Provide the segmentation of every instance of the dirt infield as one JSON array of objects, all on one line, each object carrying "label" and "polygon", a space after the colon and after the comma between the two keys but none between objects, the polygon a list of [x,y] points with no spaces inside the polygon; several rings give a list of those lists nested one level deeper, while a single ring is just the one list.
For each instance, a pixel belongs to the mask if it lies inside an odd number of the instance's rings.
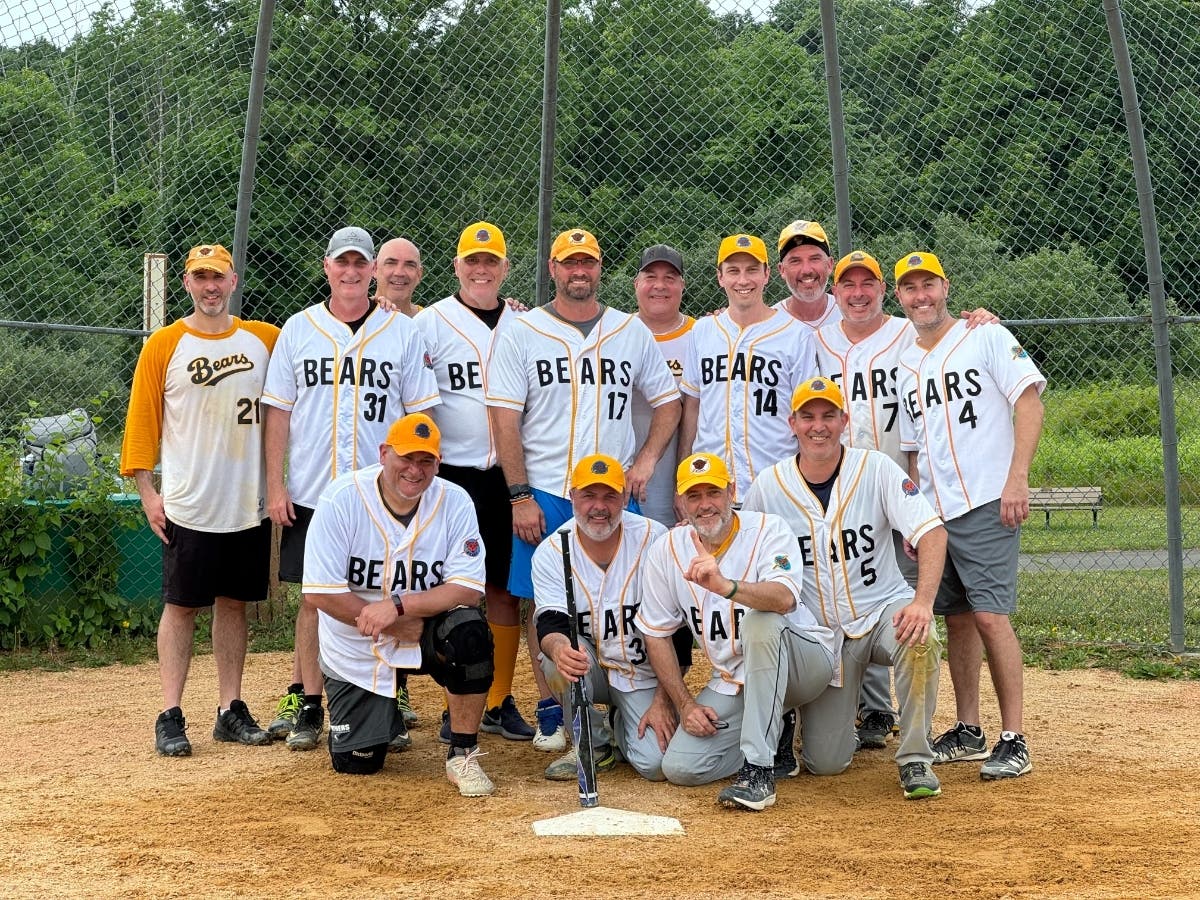
[{"label": "dirt infield", "polygon": [[[890,751],[861,753],[843,777],[781,781],[777,806],[761,814],[725,812],[713,804],[719,786],[685,789],[643,782],[625,765],[600,779],[603,805],[677,817],[687,836],[652,838],[535,838],[532,821],[578,810],[574,785],[544,781],[546,754],[485,734],[483,766],[499,785],[494,798],[461,799],[443,777],[444,750],[432,727],[441,704],[429,679],[413,680],[414,703],[423,716],[412,751],[390,758],[382,775],[370,779],[333,775],[325,752],[290,753],[280,743],[263,749],[213,743],[210,737],[216,684],[210,655],[195,661],[185,705],[196,755],[188,759],[160,759],[152,751],[152,723],[159,701],[154,665],[0,676],[5,702],[0,710],[4,750],[0,820],[0,894],[6,897],[64,896],[581,897],[1104,897],[1200,897],[1200,682],[1135,682],[1105,671],[1027,672],[1027,726],[1036,769],[1012,783],[984,784],[974,763],[939,768],[945,794],[932,802],[903,801]],[[244,696],[264,719],[291,662],[284,654],[261,654],[249,659]],[[531,708],[531,680],[518,677],[518,699]],[[943,666],[943,702],[950,696]]]}]

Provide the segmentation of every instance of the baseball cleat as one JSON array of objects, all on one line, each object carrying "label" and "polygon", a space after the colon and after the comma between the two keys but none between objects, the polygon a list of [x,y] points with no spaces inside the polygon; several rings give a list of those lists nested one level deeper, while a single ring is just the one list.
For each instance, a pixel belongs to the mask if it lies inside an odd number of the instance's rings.
[{"label": "baseball cleat", "polygon": [[988,758],[987,742],[982,730],[979,726],[968,726],[960,721],[953,728],[948,730],[930,743],[934,764],[950,762],[979,760]]},{"label": "baseball cleat", "polygon": [[746,762],[731,785],[722,790],[718,796],[718,803],[723,807],[729,809],[745,809],[755,811],[761,811],[776,802],[775,780],[770,766],[759,766]]},{"label": "baseball cleat", "polygon": [[248,745],[262,745],[270,743],[272,739],[270,734],[259,726],[242,699],[235,699],[224,713],[219,710],[213,731],[214,740],[224,742],[235,742]]},{"label": "baseball cleat", "polygon": [[1032,766],[1025,736],[1005,731],[982,767],[980,773],[981,780],[996,780],[1021,776],[1031,771]]},{"label": "baseball cleat", "polygon": [[402,685],[398,688],[396,697],[398,709],[403,719],[403,722],[406,728],[418,727],[418,718],[417,714],[412,707],[409,693],[406,685]]},{"label": "baseball cleat", "polygon": [[929,764],[925,762],[913,762],[904,764],[899,767],[899,775],[906,799],[922,799],[936,797],[941,794],[940,782]]},{"label": "baseball cleat", "polygon": [[438,742],[449,745],[451,740],[451,732],[450,719],[448,710],[443,710],[441,716],[441,723],[438,735]]},{"label": "baseball cleat", "polygon": [[533,739],[533,747],[539,751],[550,752],[562,752],[566,747],[566,741],[563,709],[560,703],[552,698],[547,698],[539,702],[535,711],[537,722],[537,730]]},{"label": "baseball cleat", "polygon": [[157,718],[155,724],[155,749],[158,754],[164,756],[189,756],[193,753],[190,742],[186,736],[186,722],[180,707],[174,707],[161,713]]},{"label": "baseball cleat", "polygon": [[774,779],[782,779],[794,777],[800,772],[800,764],[796,756],[794,748],[794,740],[796,721],[796,710],[791,710],[783,715],[783,729],[777,747],[773,769]]}]

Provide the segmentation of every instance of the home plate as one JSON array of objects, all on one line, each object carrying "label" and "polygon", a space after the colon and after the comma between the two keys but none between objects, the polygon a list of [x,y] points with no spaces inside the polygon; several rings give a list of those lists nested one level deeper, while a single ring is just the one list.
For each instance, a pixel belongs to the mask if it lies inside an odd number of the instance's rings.
[{"label": "home plate", "polygon": [[685,832],[678,819],[598,806],[569,814],[533,822],[532,828],[537,836],[608,836],[681,835]]}]

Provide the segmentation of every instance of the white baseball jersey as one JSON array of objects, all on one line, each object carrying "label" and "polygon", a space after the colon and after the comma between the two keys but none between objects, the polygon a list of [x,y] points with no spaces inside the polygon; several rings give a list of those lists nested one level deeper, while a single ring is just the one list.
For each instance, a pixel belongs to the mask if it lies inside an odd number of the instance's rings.
[{"label": "white baseball jersey", "polygon": [[852,342],[846,335],[843,322],[827,325],[816,331],[816,350],[819,372],[839,385],[846,401],[849,423],[841,439],[849,446],[882,451],[904,468],[907,458],[900,448],[900,422],[897,380],[900,355],[916,340],[916,331],[906,318],[886,316],[880,328],[859,342]]},{"label": "white baseball jersey", "polygon": [[[841,311],[834,296],[830,293],[825,294],[826,305],[824,312],[814,321],[805,321],[795,320],[799,323],[815,331],[823,327],[837,322],[842,319]],[[772,307],[787,312],[786,305],[790,297],[777,303]]]},{"label": "white baseball jersey", "polygon": [[[646,487],[647,500],[640,504],[643,514],[669,527],[673,526],[677,520],[674,511],[678,434],[676,430],[660,458]],[[692,332],[696,319],[688,316],[679,328],[667,333],[653,335],[656,343],[676,380],[677,387],[682,378],[684,361],[690,355],[692,344]],[[633,420],[636,445],[640,447],[647,437],[653,410],[642,397],[638,395],[633,402]]]},{"label": "white baseball jersey", "polygon": [[798,449],[788,422],[792,392],[798,385],[817,374],[812,331],[780,309],[767,319],[741,329],[727,312],[700,320],[693,330],[693,348],[685,363],[681,391],[699,399],[699,414],[692,452],[709,452],[724,459],[736,483],[736,499],[742,498],[757,474]]},{"label": "white baseball jersey", "polygon": [[560,497],[567,497],[570,475],[578,459],[601,452],[617,459],[625,469],[632,463],[637,448],[633,431],[631,403],[635,392],[640,393],[654,409],[679,397],[674,380],[648,329],[637,317],[607,307],[588,335],[540,307],[516,318],[495,343],[485,391],[487,405],[524,412],[521,430],[528,481],[533,487]]},{"label": "white baseball jersey", "polygon": [[494,331],[455,296],[450,296],[417,314],[414,321],[424,338],[443,403],[437,416],[442,436],[442,461],[451,465],[486,470],[498,464],[498,457],[485,403],[487,364],[496,338],[511,322],[516,315],[502,301],[500,318]]},{"label": "white baseball jersey", "polygon": [[806,574],[801,598],[817,619],[834,633],[835,686],[841,683],[840,658],[843,637],[860,638],[875,628],[888,605],[901,598],[912,598],[913,592],[898,568],[891,531],[898,531],[916,547],[922,536],[942,523],[917,487],[895,462],[880,452],[847,447],[825,511],[803,477],[794,458],[781,461],[756,479],[742,508],[780,515],[799,541],[799,556]]},{"label": "white baseball jersey", "polygon": [[[736,695],[744,683],[744,667],[739,625],[748,608],[688,581],[684,575],[696,555],[691,524],[674,527],[653,544],[643,564],[641,601],[636,624],[647,636],[669,638],[682,624],[690,627],[714,670],[707,687],[720,694]],[[796,538],[781,518],[757,512],[737,512],[734,518],[734,532],[717,558],[723,576],[741,582],[777,582],[786,586],[796,599],[796,606],[784,617],[831,649],[833,632],[817,623],[811,612],[800,602],[804,570],[796,562]]]},{"label": "white baseball jersey", "polygon": [[292,501],[313,508],[326,484],[343,473],[379,462],[379,449],[391,424],[406,414],[427,409],[440,403],[436,380],[429,366],[423,339],[408,316],[375,309],[355,333],[323,304],[317,304],[290,317],[284,326],[272,356],[262,402],[290,412],[288,488]]},{"label": "white baseball jersey", "polygon": [[901,421],[901,449],[917,452],[921,488],[944,520],[950,520],[1000,497],[1011,463],[1014,446],[1013,403],[1032,384],[1041,394],[1047,381],[1013,335],[1001,325],[970,329],[958,320],[929,352],[914,343],[901,355],[898,387],[903,409]]},{"label": "white baseball jersey", "polygon": [[[569,543],[579,635],[593,644],[600,665],[605,672],[610,686],[623,692],[657,686],[657,680],[648,660],[644,637],[634,624],[640,598],[641,562],[652,543],[667,531],[666,526],[625,510],[622,514],[622,533],[618,550],[605,569],[592,561],[579,542],[577,522],[570,520]],[[532,576],[534,587],[535,616],[547,611],[567,612],[561,543],[562,537],[553,532],[535,548],[532,560]]]},{"label": "white baseball jersey", "polygon": [[260,400],[271,350],[280,331],[274,325],[234,318],[230,330],[217,335],[198,332],[179,320],[153,333],[142,347],[134,374],[121,458],[121,474],[132,475],[135,470],[151,471],[162,458],[162,495],[165,514],[175,524],[203,532],[226,533],[249,529],[265,518],[264,473]]},{"label": "white baseball jersey", "polygon": [[[447,582],[484,591],[484,551],[472,502],[463,488],[435,477],[421,499],[414,518],[406,528],[383,504],[377,481],[383,467],[377,464],[341,476],[323,491],[312,519],[305,547],[303,592],[307,594],[337,594],[349,592],[367,602],[393,602],[391,597],[423,592]],[[340,679],[377,694],[394,698],[396,689],[396,668],[417,668],[422,664],[419,644],[399,644],[387,635],[376,641],[359,633],[358,629],[320,611],[318,618],[319,653],[323,669]]]}]

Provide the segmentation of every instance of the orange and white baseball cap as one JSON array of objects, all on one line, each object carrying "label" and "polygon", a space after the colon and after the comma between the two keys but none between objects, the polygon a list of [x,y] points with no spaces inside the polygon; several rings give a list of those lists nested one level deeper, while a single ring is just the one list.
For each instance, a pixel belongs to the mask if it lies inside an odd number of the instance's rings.
[{"label": "orange and white baseball cap", "polygon": [[601,259],[601,250],[597,239],[592,233],[580,228],[575,228],[561,233],[555,238],[550,251],[550,259],[554,261],[560,261],[570,256],[581,253],[598,260]]},{"label": "orange and white baseball cap", "polygon": [[864,251],[856,250],[841,258],[836,265],[833,274],[833,282],[836,284],[844,273],[855,267],[868,269],[880,282],[884,281],[881,268],[877,260],[872,256]]},{"label": "orange and white baseball cap", "polygon": [[763,264],[768,262],[767,250],[764,242],[756,236],[741,233],[728,236],[721,241],[717,257],[717,265],[719,266],[729,257],[737,253],[747,253]]},{"label": "orange and white baseball cap", "polygon": [[570,485],[572,489],[580,489],[599,484],[609,487],[621,494],[625,488],[624,472],[619,462],[613,457],[603,454],[594,454],[582,458],[573,469]]},{"label": "orange and white baseball cap", "polygon": [[897,285],[903,277],[911,272],[927,272],[946,280],[946,276],[937,256],[931,253],[917,251],[907,255],[895,264],[895,278]]},{"label": "orange and white baseball cap", "polygon": [[845,411],[845,402],[842,392],[835,382],[825,376],[818,376],[807,381],[798,386],[793,393],[791,400],[791,407],[793,412],[797,411],[810,401],[820,399],[826,400],[841,410]]},{"label": "orange and white baseball cap", "polygon": [[677,494],[683,494],[693,487],[699,485],[713,485],[719,488],[727,488],[732,481],[727,465],[721,458],[709,453],[695,453],[684,460],[677,466]]},{"label": "orange and white baseball cap", "polygon": [[434,421],[425,413],[412,413],[395,422],[388,430],[386,442],[397,454],[402,455],[418,452],[427,452],[440,460],[440,431]]},{"label": "orange and white baseball cap", "polygon": [[230,253],[225,247],[219,244],[204,244],[193,247],[189,252],[185,264],[185,273],[190,273],[200,270],[208,270],[223,275],[231,271],[233,267],[233,261]]},{"label": "orange and white baseball cap", "polygon": [[486,253],[503,260],[507,258],[506,241],[500,229],[491,223],[484,221],[480,221],[466,227],[461,234],[457,246],[456,257],[460,259],[475,253]]}]

